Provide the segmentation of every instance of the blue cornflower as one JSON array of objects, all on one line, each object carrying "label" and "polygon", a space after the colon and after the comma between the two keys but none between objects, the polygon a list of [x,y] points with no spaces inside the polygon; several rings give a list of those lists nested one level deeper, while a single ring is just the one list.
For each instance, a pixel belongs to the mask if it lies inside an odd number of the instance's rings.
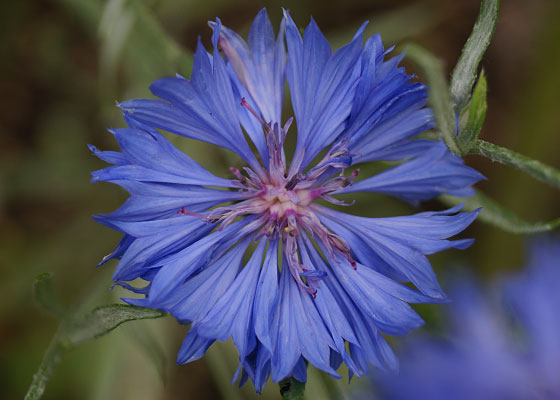
[{"label": "blue cornflower", "polygon": [[[265,10],[256,15],[247,43],[217,19],[211,25],[213,54],[209,54],[199,40],[190,81],[180,76],[160,79],[151,85],[152,93],[163,100],[137,99],[120,104],[129,128],[112,130],[122,152],[100,151],[91,146],[95,155],[115,165],[93,173],[93,181],[110,181],[123,187],[132,195],[121,208],[110,214],[96,216],[97,221],[125,234],[116,249],[102,261],[120,259],[113,281],[147,297],[127,302],[168,311],[184,324],[192,324],[176,359],[180,364],[199,359],[214,341],[232,339],[238,349],[243,382],[249,376],[259,392],[271,375],[274,382],[290,376],[306,381],[306,361],[338,378],[337,367],[344,361],[353,375],[367,374],[370,363],[381,368],[396,368],[397,361],[382,334],[402,335],[424,323],[407,303],[444,301],[445,296],[425,255],[449,248],[466,248],[472,240],[445,240],[467,228],[478,213],[457,213],[460,208],[391,218],[365,218],[338,212],[317,202],[343,204],[333,195],[354,192],[377,192],[391,194],[414,203],[445,193],[467,195],[482,176],[465,165],[440,142],[412,138],[435,125],[430,110],[426,108],[427,88],[398,67],[401,56],[385,60],[387,53],[378,34],[363,42],[364,23],[349,44],[334,52],[312,19],[303,36],[286,11],[276,38]],[[216,177],[176,148],[155,129],[215,144],[238,154],[248,166],[241,171],[231,167],[233,180]],[[297,145],[289,166],[283,146],[293,118],[283,121],[281,114],[286,78],[297,125]],[[359,169],[345,172],[357,164],[378,160],[405,161],[381,173],[355,182]],[[126,283],[141,277],[148,285],[138,288]],[[397,282],[413,282],[419,292]],[[248,250],[251,243],[256,241],[256,249]]]},{"label": "blue cornflower", "polygon": [[452,322],[450,340],[424,337],[408,343],[402,357],[402,366],[399,376],[387,376],[377,382],[381,388],[382,399],[406,400],[410,399],[457,400],[478,399],[486,400],[507,399],[560,399],[560,381],[557,376],[560,369],[560,317],[558,313],[560,306],[560,241],[544,238],[537,242],[533,243],[529,265],[526,271],[518,276],[509,278],[493,292],[493,296],[485,298],[479,289],[471,282],[459,285],[454,292],[454,300],[449,311],[449,318]]}]

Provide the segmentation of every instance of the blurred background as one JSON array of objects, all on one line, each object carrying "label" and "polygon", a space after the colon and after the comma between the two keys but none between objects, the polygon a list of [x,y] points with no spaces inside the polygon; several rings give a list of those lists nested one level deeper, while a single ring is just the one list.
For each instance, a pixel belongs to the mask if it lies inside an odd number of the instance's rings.
[{"label": "blurred background", "polygon": [[[22,398],[59,323],[33,301],[31,284],[40,272],[54,272],[55,291],[67,306],[87,308],[116,301],[126,293],[119,289],[109,290],[114,263],[95,269],[96,263],[116,245],[119,234],[93,222],[90,215],[115,210],[127,194],[115,185],[89,183],[89,173],[105,165],[88,153],[88,142],[104,149],[117,149],[106,128],[124,125],[114,102],[137,97],[149,97],[148,84],[157,78],[178,73],[190,75],[191,56],[199,34],[208,45],[210,32],[206,21],[219,16],[225,24],[245,36],[257,11],[265,5],[276,28],[279,24],[282,6],[290,9],[295,22],[304,27],[312,14],[335,48],[346,41],[366,18],[371,21],[366,33],[380,32],[387,46],[412,41],[422,44],[443,59],[450,73],[472,28],[480,5],[479,0],[444,1],[366,0],[325,1],[191,0],[25,0],[0,2],[0,78],[1,98],[0,117],[0,374],[2,399]],[[106,336],[67,353],[48,384],[44,399],[196,399],[200,398],[257,399],[250,382],[241,390],[229,384],[236,366],[236,352],[230,343],[215,344],[204,359],[185,366],[175,366],[174,359],[186,329],[170,318],[128,323]],[[560,23],[560,2],[547,0],[503,0],[495,36],[483,61],[489,84],[489,109],[481,138],[515,150],[559,168],[560,128]],[[475,245],[467,251],[448,251],[431,259],[445,289],[449,271],[459,268],[486,281],[523,265],[525,239],[477,222],[461,236],[477,238]],[[559,193],[517,172],[473,155],[466,160],[489,179],[477,187],[529,221],[548,220],[560,215]],[[173,142],[212,171],[222,175],[235,160],[215,148],[179,138]],[[370,216],[414,213],[417,209],[386,196],[369,196],[359,199],[351,212]],[[324,398],[328,390],[343,398],[348,381],[335,382],[310,368],[307,398]],[[439,307],[423,306],[417,308],[427,321],[427,329],[438,330]],[[268,384],[260,399],[280,399],[276,385]],[[421,210],[444,208],[435,201],[421,205]]]}]

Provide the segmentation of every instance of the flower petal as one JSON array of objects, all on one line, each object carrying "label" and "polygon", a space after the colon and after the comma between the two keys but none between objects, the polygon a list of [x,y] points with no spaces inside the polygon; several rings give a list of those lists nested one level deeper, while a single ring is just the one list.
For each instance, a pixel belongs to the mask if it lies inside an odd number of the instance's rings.
[{"label": "flower petal", "polygon": [[298,163],[291,162],[290,176],[304,169],[308,164],[323,148],[331,143],[344,129],[345,122],[351,111],[353,98],[359,77],[359,70],[357,63],[361,53],[363,25],[351,43],[331,54],[330,46],[313,19],[305,30],[303,40],[289,13],[285,10],[286,30],[286,38],[288,49],[288,59],[287,76],[292,98],[292,103],[296,120],[298,124],[298,134],[296,152],[293,160],[302,160]]},{"label": "flower petal", "polygon": [[445,239],[465,229],[476,217],[479,211],[450,215],[458,210],[458,207],[442,212],[433,212],[421,213],[409,216],[386,218],[368,218],[358,217],[335,211],[324,207],[316,208],[323,223],[331,230],[345,239],[350,245],[358,260],[382,273],[386,269],[393,269],[407,278],[424,294],[435,299],[445,299],[445,295],[440,288],[435,275],[428,260],[424,255],[450,248],[464,248],[473,242],[469,240],[449,241]]},{"label": "flower petal", "polygon": [[288,266],[284,265],[281,272],[280,283],[279,311],[276,316],[279,320],[275,321],[278,331],[275,352],[272,359],[272,380],[278,381],[288,376],[296,366],[301,355],[313,365],[335,377],[340,377],[336,371],[330,366],[330,348],[335,348],[334,343],[314,305],[310,295],[302,290],[292,279]]},{"label": "flower petal", "polygon": [[278,249],[278,240],[272,240],[269,244],[257,287],[254,308],[254,324],[257,337],[264,347],[272,354],[274,352],[270,333],[273,313],[278,301],[278,259],[277,255]]},{"label": "flower petal", "polygon": [[443,142],[434,142],[433,146],[425,153],[374,176],[354,183],[337,193],[374,192],[390,194],[416,204],[418,201],[430,199],[444,193],[464,196],[474,193],[469,187],[484,178],[481,174],[464,164],[462,159],[449,152],[447,148]]},{"label": "flower petal", "polygon": [[130,118],[152,127],[161,129],[191,138],[212,143],[229,149],[239,155],[258,173],[262,172],[262,168],[256,159],[247,142],[240,127],[237,113],[239,105],[235,104],[232,86],[225,63],[217,49],[217,36],[220,28],[213,38],[214,54],[210,59],[203,45],[199,42],[195,55],[192,76],[190,81],[182,78],[165,78],[155,82],[151,86],[152,93],[168,101],[154,100],[134,100],[125,102],[118,105]]},{"label": "flower petal", "polygon": [[215,340],[210,340],[200,336],[195,328],[191,328],[185,338],[180,349],[176,359],[177,364],[185,364],[200,359]]},{"label": "flower petal", "polygon": [[183,250],[159,260],[158,265],[162,266],[159,272],[153,279],[149,297],[154,304],[164,300],[168,296],[192,274],[207,263],[217,249],[224,246],[225,238],[230,238],[230,242],[240,240],[243,234],[239,229],[247,223],[246,218],[229,225],[222,230],[213,232],[190,245]]},{"label": "flower petal", "polygon": [[174,221],[169,219],[157,221],[149,221],[160,223],[168,227],[159,231],[147,234],[152,228],[147,227],[148,223],[126,223],[118,222],[119,226],[128,225],[137,238],[130,246],[119,262],[113,276],[113,280],[118,281],[129,281],[141,276],[145,268],[152,268],[153,264],[164,257],[182,250],[209,233],[214,228],[206,224],[198,218],[194,217],[185,217],[181,216]]},{"label": "flower petal", "polygon": [[231,336],[239,351],[241,360],[247,357],[256,345],[255,330],[253,324],[253,301],[255,294],[266,243],[266,239],[262,239],[248,262],[223,295],[210,310],[204,319],[197,324],[199,332],[206,337],[224,341]]},{"label": "flower petal", "polygon": [[189,279],[174,292],[164,300],[163,308],[173,314],[178,320],[193,322],[195,326],[206,316],[219,299],[221,299],[238,275],[242,266],[242,259],[251,240],[247,239],[237,245],[217,260],[212,262],[199,273]]},{"label": "flower petal", "polygon": [[[410,112],[404,112],[400,115],[374,127],[363,139],[356,144],[355,149],[359,154],[353,158],[353,164],[384,159],[388,159],[378,156],[394,145],[401,143],[405,139],[411,138],[433,127],[434,122],[431,110],[427,109],[421,109]],[[403,154],[394,160],[402,160],[410,157]]]},{"label": "flower petal", "polygon": [[[220,32],[219,44],[234,70],[241,83],[247,90],[266,122],[281,122],[281,114],[284,86],[284,73],[286,62],[286,56],[283,39],[284,33],[284,22],[282,23],[277,39],[275,40],[273,29],[265,9],[262,9],[257,15],[250,30],[248,46],[238,34],[222,25]],[[211,27],[216,28],[216,23],[210,23]]]},{"label": "flower petal", "polygon": [[[106,181],[125,180],[174,183],[178,184],[233,187],[231,181],[216,177],[182,152],[175,148],[170,142],[157,132],[149,132],[139,129],[125,128],[112,130],[122,150],[121,157],[113,160],[119,163],[115,166],[106,168],[92,173],[93,177],[92,181]],[[94,154],[101,155],[96,153],[94,148]]]}]

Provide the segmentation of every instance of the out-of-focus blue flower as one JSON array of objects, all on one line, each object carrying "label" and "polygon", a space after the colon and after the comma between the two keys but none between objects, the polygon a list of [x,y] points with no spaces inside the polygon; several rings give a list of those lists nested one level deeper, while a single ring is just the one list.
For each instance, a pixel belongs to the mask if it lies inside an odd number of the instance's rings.
[{"label": "out-of-focus blue flower", "polygon": [[385,376],[377,382],[381,388],[381,398],[398,400],[425,399],[437,400],[450,399],[466,400],[475,399],[491,400],[512,399],[528,399],[551,400],[560,398],[560,314],[560,241],[544,238],[540,241],[533,243],[529,265],[526,272],[516,277],[507,279],[495,297],[485,298],[472,283],[459,285],[453,293],[455,301],[451,305],[450,319],[453,323],[450,340],[422,338],[408,343],[402,357],[400,376]]},{"label": "out-of-focus blue flower", "polygon": [[[338,378],[337,367],[344,361],[353,375],[367,374],[370,366],[395,369],[398,362],[381,333],[400,336],[424,323],[407,303],[436,302],[445,300],[426,255],[449,248],[466,248],[472,240],[446,240],[465,229],[478,213],[457,213],[461,208],[390,218],[365,218],[342,213],[320,204],[316,200],[342,204],[333,195],[358,191],[388,193],[414,203],[443,193],[468,194],[471,185],[483,177],[448,151],[443,143],[412,138],[433,126],[433,115],[426,107],[427,88],[398,67],[401,56],[387,59],[379,34],[363,42],[363,25],[349,44],[334,52],[312,19],[302,36],[286,11],[277,38],[264,9],[255,18],[247,43],[218,20],[211,23],[213,51],[210,55],[199,41],[190,81],[180,76],[155,81],[150,90],[162,100],[137,99],[120,104],[129,128],[112,130],[122,152],[100,151],[92,146],[93,154],[114,165],[93,173],[93,180],[113,182],[125,188],[132,196],[114,213],[96,216],[97,221],[125,234],[116,249],[102,261],[120,259],[113,281],[147,297],[127,302],[168,311],[190,328],[178,356],[179,364],[199,359],[214,341],[232,339],[238,349],[243,382],[249,376],[259,392],[271,375],[274,382],[290,376],[306,381],[306,361]],[[248,166],[241,171],[231,167],[232,179],[218,178],[171,145],[156,129],[215,144],[238,154]],[[289,164],[283,146],[292,118],[283,121],[281,114],[286,78],[297,125],[297,147]],[[405,161],[373,177],[355,181],[359,171],[355,165],[376,160]],[[140,288],[127,283],[139,277],[148,284]],[[420,291],[399,284],[410,280]],[[248,250],[253,241],[257,249]]]}]

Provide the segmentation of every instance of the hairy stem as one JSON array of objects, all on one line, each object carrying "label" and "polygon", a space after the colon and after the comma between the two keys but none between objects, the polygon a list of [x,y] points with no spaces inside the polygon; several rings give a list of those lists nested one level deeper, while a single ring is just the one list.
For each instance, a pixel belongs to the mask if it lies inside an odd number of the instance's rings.
[{"label": "hairy stem", "polygon": [[469,154],[481,155],[499,163],[516,168],[526,173],[531,176],[556,188],[560,189],[560,170],[537,161],[508,149],[478,139],[470,150]]}]

